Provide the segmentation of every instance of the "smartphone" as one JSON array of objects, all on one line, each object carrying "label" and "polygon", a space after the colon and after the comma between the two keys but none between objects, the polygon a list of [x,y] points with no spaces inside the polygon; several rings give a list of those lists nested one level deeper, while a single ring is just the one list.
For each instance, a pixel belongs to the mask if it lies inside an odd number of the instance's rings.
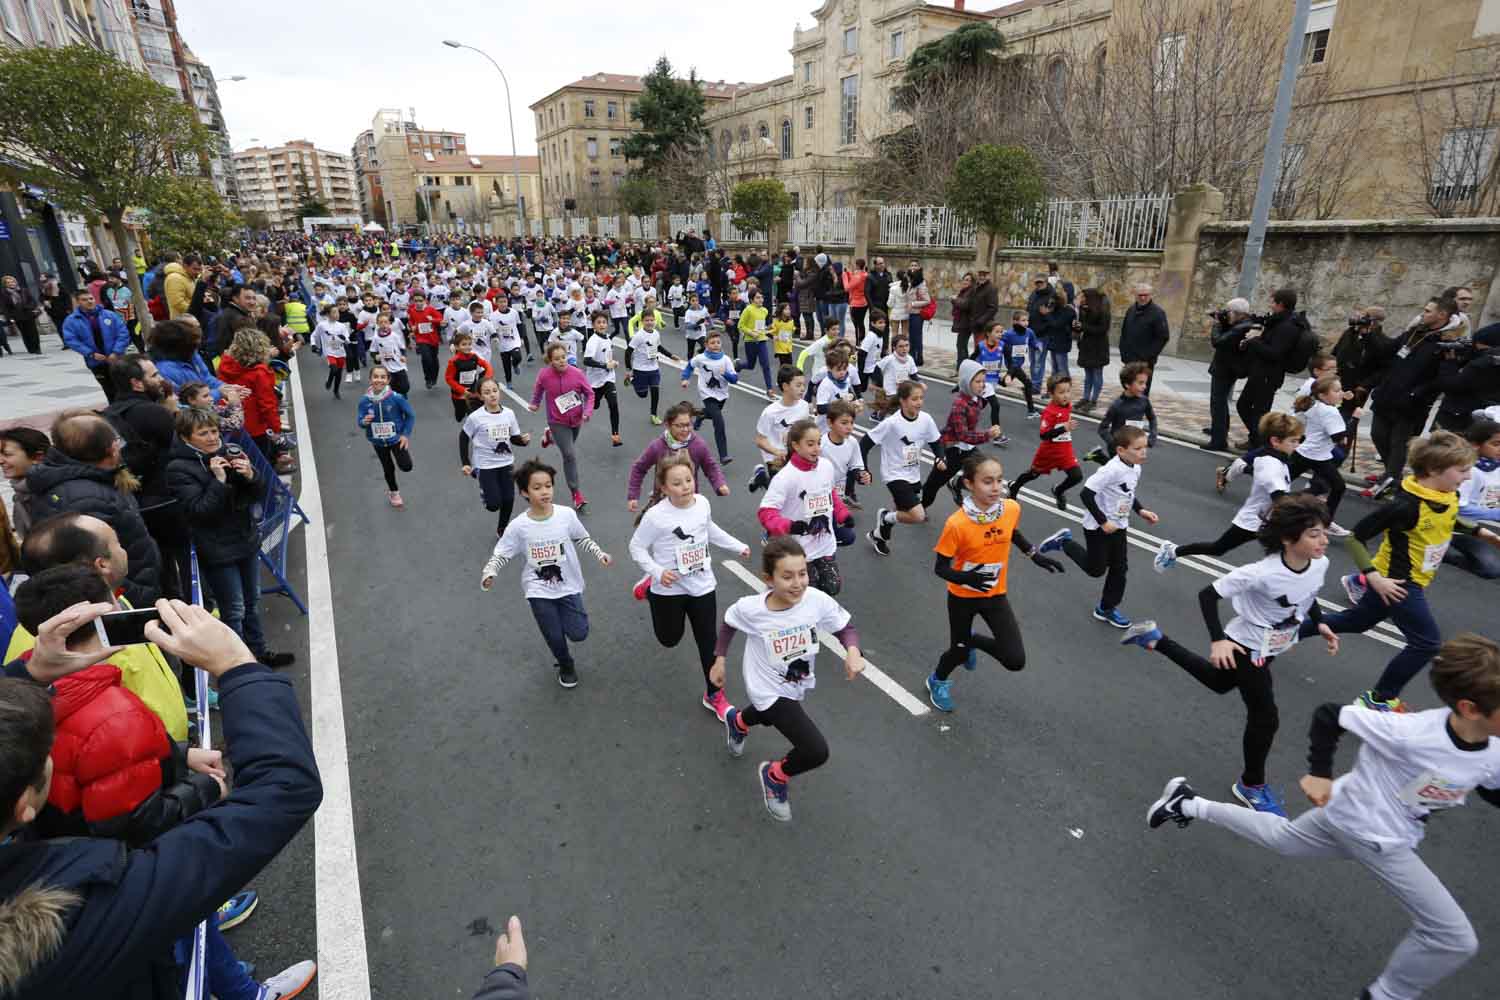
[{"label": "smartphone", "polygon": [[148,622],[159,620],[159,614],[155,608],[105,613],[94,621],[95,632],[101,642],[107,646],[124,646],[144,643],[148,641],[145,637],[144,628]]}]

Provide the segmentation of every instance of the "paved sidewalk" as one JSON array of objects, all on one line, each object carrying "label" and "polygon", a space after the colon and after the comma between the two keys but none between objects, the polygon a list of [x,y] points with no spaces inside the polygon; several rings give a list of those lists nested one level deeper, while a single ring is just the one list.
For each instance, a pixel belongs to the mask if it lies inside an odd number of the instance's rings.
[{"label": "paved sidewalk", "polygon": [[[47,432],[56,416],[64,410],[77,407],[101,408],[107,403],[102,389],[87,369],[80,355],[73,351],[60,348],[58,338],[47,321],[42,319],[42,353],[37,356],[20,352],[0,358],[0,428],[26,426]],[[9,511],[12,501],[12,491],[9,481],[0,476],[0,501]]]}]

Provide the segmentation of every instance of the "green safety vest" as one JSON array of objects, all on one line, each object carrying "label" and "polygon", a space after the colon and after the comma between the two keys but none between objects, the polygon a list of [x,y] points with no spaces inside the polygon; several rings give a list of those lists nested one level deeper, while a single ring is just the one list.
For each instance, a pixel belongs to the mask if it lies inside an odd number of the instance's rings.
[{"label": "green safety vest", "polygon": [[294,332],[304,334],[309,333],[309,326],[307,316],[307,306],[299,300],[289,299],[284,303],[284,310],[286,325]]}]

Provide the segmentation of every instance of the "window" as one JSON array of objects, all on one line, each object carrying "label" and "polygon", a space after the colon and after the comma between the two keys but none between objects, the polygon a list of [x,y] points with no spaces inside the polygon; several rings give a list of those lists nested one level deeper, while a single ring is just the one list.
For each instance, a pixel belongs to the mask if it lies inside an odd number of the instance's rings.
[{"label": "window", "polygon": [[848,192],[844,190],[839,190],[834,192],[833,201],[833,207],[837,209],[847,208]]},{"label": "window", "polygon": [[803,62],[803,81],[806,85],[812,83],[814,70],[814,62],[810,60]]},{"label": "window", "polygon": [[898,30],[890,33],[890,58],[892,61],[904,58],[905,44],[905,35],[904,31]]},{"label": "window", "polygon": [[840,141],[842,145],[851,145],[856,142],[858,127],[858,75],[841,78],[840,126],[841,124]]},{"label": "window", "polygon": [[798,211],[800,208],[800,192],[789,192],[792,212]]},{"label": "window", "polygon": [[807,105],[804,110],[804,128],[810,130],[813,128],[814,116],[814,109],[812,105]]},{"label": "window", "polygon": [[623,140],[618,137],[611,137],[609,140],[609,156],[618,158],[622,155],[622,146]]},{"label": "window", "polygon": [[586,138],[586,154],[589,159],[596,159],[598,156],[598,138],[591,136]]},{"label": "window", "polygon": [[583,115],[585,119],[591,119],[595,117],[595,107],[596,103],[594,99],[584,99],[583,104]]},{"label": "window", "polygon": [[738,140],[743,145],[749,143],[750,135],[748,126],[744,125],[740,125],[738,132]]},{"label": "window", "polygon": [[888,112],[893,113],[901,112],[899,92],[894,88],[888,92]]},{"label": "window", "polygon": [[1185,47],[1185,36],[1181,34],[1162,35],[1158,42],[1156,74],[1155,84],[1158,91],[1175,89]]},{"label": "window", "polygon": [[621,171],[613,171],[611,175],[612,186],[617,189],[621,186],[624,180],[624,173]]},{"label": "window", "polygon": [[562,121],[566,121],[567,117],[567,102],[561,102],[559,108],[559,116]]},{"label": "window", "polygon": [[569,140],[565,137],[562,144],[562,149],[564,157],[567,157],[569,154]]},{"label": "window", "polygon": [[846,56],[852,56],[857,53],[858,43],[858,31],[857,27],[851,27],[844,30],[843,37],[843,54]]},{"label": "window", "polygon": [[1272,196],[1272,206],[1281,214],[1289,214],[1296,209],[1296,189],[1305,155],[1305,143],[1284,144],[1281,154],[1276,184]]},{"label": "window", "polygon": [[556,120],[555,108],[548,108],[548,119],[550,124],[555,124]]},{"label": "window", "polygon": [[607,120],[613,121],[618,119],[618,103],[614,101],[608,101],[606,108],[606,114]]},{"label": "window", "polygon": [[1310,7],[1303,40],[1302,65],[1306,66],[1323,63],[1326,58],[1327,49],[1336,11],[1336,0],[1333,2],[1316,3]]},{"label": "window", "polygon": [[1059,57],[1053,60],[1046,68],[1046,82],[1045,97],[1055,110],[1061,110],[1065,104],[1067,93],[1067,66],[1065,60]]},{"label": "window", "polygon": [[1438,160],[1432,175],[1431,201],[1450,204],[1470,199],[1474,196],[1480,183],[1487,173],[1495,153],[1497,128],[1453,128],[1444,134]]},{"label": "window", "polygon": [[589,169],[589,184],[591,192],[596,195],[599,193],[601,185],[601,174],[599,169]]},{"label": "window", "polygon": [[780,154],[782,159],[786,160],[792,158],[792,143],[793,139],[792,124],[791,119],[783,119],[781,123],[780,138]]},{"label": "window", "polygon": [[757,131],[757,136],[763,140],[768,140],[770,135],[769,125],[764,121],[758,122]]},{"label": "window", "polygon": [[537,119],[537,129],[538,133],[544,131],[545,125],[544,116],[538,112]]}]

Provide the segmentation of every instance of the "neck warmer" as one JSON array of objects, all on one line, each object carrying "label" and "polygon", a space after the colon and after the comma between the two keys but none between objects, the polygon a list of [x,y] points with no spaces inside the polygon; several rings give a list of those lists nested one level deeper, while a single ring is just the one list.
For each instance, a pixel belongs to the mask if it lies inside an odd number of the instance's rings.
[{"label": "neck warmer", "polygon": [[1482,471],[1487,472],[1491,472],[1500,466],[1500,460],[1485,458],[1482,457],[1476,460],[1476,466]]},{"label": "neck warmer", "polygon": [[817,461],[804,458],[801,454],[793,450],[790,454],[789,462],[801,471],[810,471],[816,468]]},{"label": "neck warmer", "polygon": [[966,494],[963,503],[963,509],[966,515],[977,524],[986,524],[998,520],[1004,511],[1004,500],[1002,499],[989,509],[980,509],[971,496]]},{"label": "neck warmer", "polygon": [[377,402],[382,402],[391,394],[392,390],[388,386],[383,390],[378,392],[373,386],[367,390],[366,395],[373,400]]},{"label": "neck warmer", "polygon": [[671,433],[669,429],[664,429],[663,434],[663,439],[669,450],[675,451],[686,447],[692,442],[692,435],[686,441],[678,441]]},{"label": "neck warmer", "polygon": [[722,351],[710,351],[706,350],[703,352],[709,360],[718,361],[724,357]]}]

